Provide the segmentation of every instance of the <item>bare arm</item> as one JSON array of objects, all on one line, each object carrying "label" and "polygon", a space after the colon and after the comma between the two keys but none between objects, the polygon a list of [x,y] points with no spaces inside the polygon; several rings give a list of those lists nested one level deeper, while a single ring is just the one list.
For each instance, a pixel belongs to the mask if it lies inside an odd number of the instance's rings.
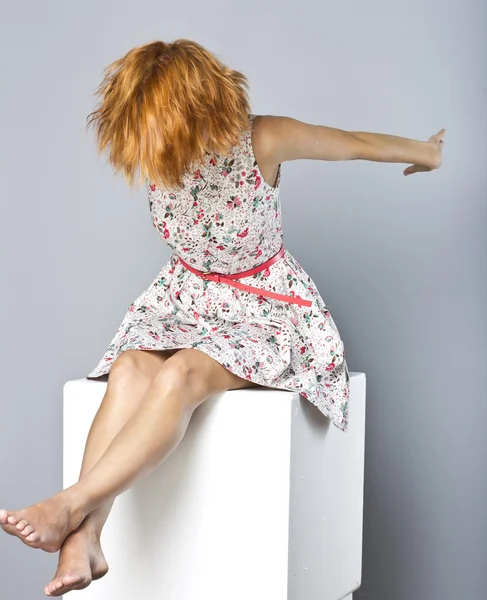
[{"label": "bare arm", "polygon": [[358,159],[382,162],[409,163],[416,167],[414,171],[410,166],[409,172],[435,169],[441,165],[441,149],[443,129],[426,142],[387,134],[350,131],[326,126],[309,124],[289,117],[266,115],[261,118],[265,124],[266,150],[263,150],[271,160],[277,164],[282,162],[300,159],[313,159],[333,161],[354,160]]}]

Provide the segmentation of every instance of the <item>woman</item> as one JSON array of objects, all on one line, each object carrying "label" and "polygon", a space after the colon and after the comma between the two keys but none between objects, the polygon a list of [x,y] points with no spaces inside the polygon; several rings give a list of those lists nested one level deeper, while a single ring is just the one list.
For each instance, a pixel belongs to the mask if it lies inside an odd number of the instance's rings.
[{"label": "woman", "polygon": [[49,597],[84,588],[109,569],[100,546],[100,535],[115,498],[160,464],[179,444],[195,408],[207,399],[226,390],[257,386],[298,391],[345,433],[348,425],[349,374],[340,334],[314,283],[296,260],[283,246],[279,194],[282,163],[296,159],[361,160],[412,163],[403,174],[434,170],[441,165],[444,128],[426,142],[388,135],[348,131],[304,123],[289,117],[251,115],[244,76],[226,66],[194,41],[178,40],[169,44],[158,41],[134,48],[108,67],[99,89],[101,104],[88,121],[96,125],[99,152],[109,149],[109,162],[133,186],[137,172],[146,185],[153,226],[174,252],[147,289],[131,305],[106,352],[88,378],[108,377],[107,389],[88,436],[79,482],[50,498],[19,511],[0,510],[1,527],[30,546],[50,552],[60,551],[57,573],[44,590]]}]

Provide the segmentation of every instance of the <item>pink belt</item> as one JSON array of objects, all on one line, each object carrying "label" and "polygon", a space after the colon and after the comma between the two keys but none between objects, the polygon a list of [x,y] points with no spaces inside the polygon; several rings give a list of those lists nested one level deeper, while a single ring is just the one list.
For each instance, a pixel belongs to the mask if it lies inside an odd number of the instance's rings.
[{"label": "pink belt", "polygon": [[181,263],[189,270],[203,279],[218,282],[225,283],[233,287],[271,298],[310,307],[312,305],[311,301],[302,298],[298,296],[291,296],[280,294],[270,291],[240,283],[232,280],[246,277],[262,271],[277,261],[284,253],[284,246],[281,246],[281,249],[272,257],[257,267],[235,274],[222,274],[214,272],[204,272],[194,268],[184,261],[182,258],[178,257]]}]

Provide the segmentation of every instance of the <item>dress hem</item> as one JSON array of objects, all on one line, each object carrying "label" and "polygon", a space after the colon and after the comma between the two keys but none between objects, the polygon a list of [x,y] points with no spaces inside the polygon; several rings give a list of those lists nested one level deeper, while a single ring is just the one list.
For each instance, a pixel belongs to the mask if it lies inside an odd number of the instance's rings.
[{"label": "dress hem", "polygon": [[[157,351],[183,349],[195,349],[203,352],[215,360],[221,365],[233,374],[263,387],[293,393],[299,393],[301,397],[308,401],[312,404],[340,430],[346,433],[348,429],[348,421],[340,422],[336,419],[330,411],[325,412],[327,406],[321,407],[310,396],[306,396],[298,389],[283,388],[262,383],[246,376],[241,372],[237,372],[237,370],[222,363],[217,354],[213,354],[208,349],[196,348],[193,346],[182,346],[158,348],[151,348],[143,346],[126,347],[117,357],[124,351],[131,349],[151,351]],[[101,367],[99,365],[84,377],[89,380],[95,380],[109,374],[112,365],[114,360],[106,363]],[[91,374],[101,371],[96,375]]]}]

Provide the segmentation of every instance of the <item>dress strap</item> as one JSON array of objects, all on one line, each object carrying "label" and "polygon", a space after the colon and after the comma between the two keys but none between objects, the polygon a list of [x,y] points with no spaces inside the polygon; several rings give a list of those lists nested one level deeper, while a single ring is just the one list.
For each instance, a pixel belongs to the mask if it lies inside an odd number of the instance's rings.
[{"label": "dress strap", "polygon": [[249,121],[248,127],[244,135],[244,141],[245,149],[248,155],[253,159],[253,155],[251,137],[255,115],[251,113],[248,116],[248,123]]}]

